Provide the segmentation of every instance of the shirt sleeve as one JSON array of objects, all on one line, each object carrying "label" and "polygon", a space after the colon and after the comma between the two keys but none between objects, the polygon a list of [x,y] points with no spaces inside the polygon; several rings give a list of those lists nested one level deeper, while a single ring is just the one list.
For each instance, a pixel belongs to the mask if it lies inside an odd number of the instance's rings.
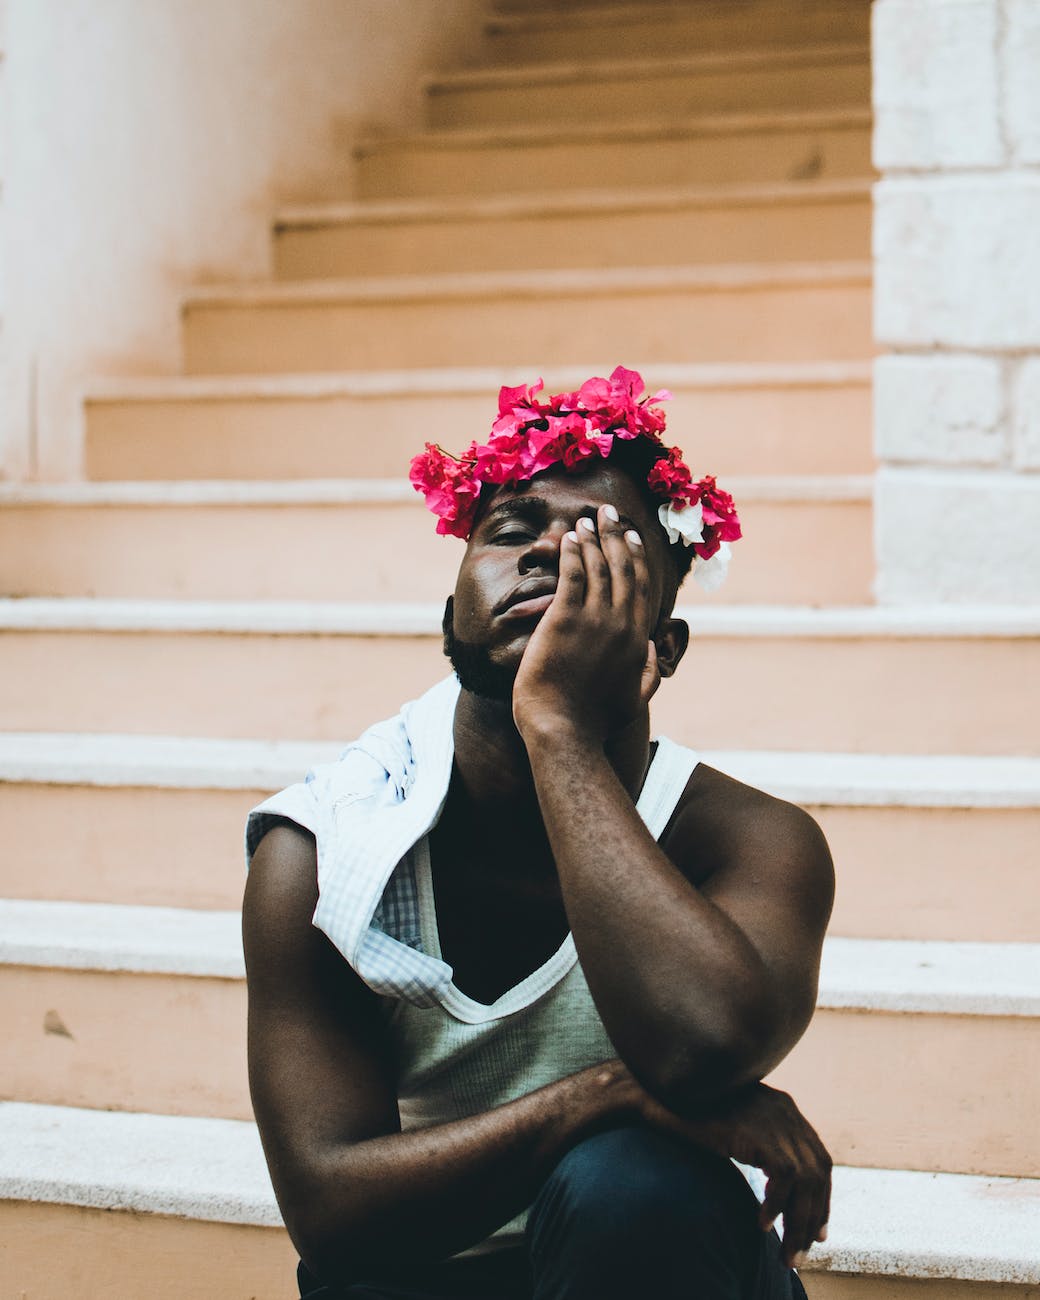
[{"label": "shirt sleeve", "polygon": [[258,845],[266,833],[275,825],[286,820],[290,821],[315,835],[318,833],[319,811],[316,782],[306,781],[290,786],[261,803],[248,814],[245,831],[245,854],[247,871]]}]

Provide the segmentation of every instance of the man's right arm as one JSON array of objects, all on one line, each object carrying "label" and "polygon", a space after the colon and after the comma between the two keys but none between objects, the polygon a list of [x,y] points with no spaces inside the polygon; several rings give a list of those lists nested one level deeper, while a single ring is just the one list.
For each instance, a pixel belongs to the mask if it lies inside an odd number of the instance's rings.
[{"label": "man's right arm", "polygon": [[462,1121],[401,1133],[391,1064],[375,996],[311,921],[317,898],[315,842],[307,832],[286,824],[268,832],[254,854],[244,898],[243,931],[249,990],[249,1070],[252,1099],[277,1198],[294,1246],[317,1277],[332,1282],[395,1264],[443,1259],[480,1241],[531,1203],[544,1179],[566,1151],[585,1136],[639,1115],[642,1091],[620,1062],[609,1062],[561,1080],[510,1103]]}]

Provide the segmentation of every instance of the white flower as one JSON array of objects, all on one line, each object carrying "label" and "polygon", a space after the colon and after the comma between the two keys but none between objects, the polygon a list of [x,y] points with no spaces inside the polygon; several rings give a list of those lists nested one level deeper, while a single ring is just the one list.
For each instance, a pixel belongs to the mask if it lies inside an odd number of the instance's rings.
[{"label": "white flower", "polygon": [[659,507],[659,520],[667,533],[671,545],[681,541],[686,547],[703,540],[703,506],[699,501],[692,505],[669,502]]},{"label": "white flower", "polygon": [[705,560],[698,557],[695,561],[693,569],[693,577],[706,592],[711,592],[717,589],[725,579],[728,569],[731,553],[730,543],[722,542],[717,552],[709,559]]},{"label": "white flower", "polygon": [[[676,505],[673,501],[659,507],[659,518],[671,544],[681,542],[688,547],[703,540],[703,504],[699,501],[693,505]],[[694,559],[693,576],[698,583],[707,593],[716,590],[726,578],[731,554],[731,546],[723,541],[714,555],[706,560],[698,556]]]}]

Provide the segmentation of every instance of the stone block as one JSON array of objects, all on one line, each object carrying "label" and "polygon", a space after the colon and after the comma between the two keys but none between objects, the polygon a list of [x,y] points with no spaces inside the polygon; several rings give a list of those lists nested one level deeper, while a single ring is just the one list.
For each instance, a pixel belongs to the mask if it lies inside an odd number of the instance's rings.
[{"label": "stone block", "polygon": [[940,355],[914,356],[887,355],[877,359],[874,368],[875,449],[880,460],[892,462],[996,465],[1004,452],[1005,433],[1002,424],[1002,384],[1000,363],[992,358]]},{"label": "stone block", "polygon": [[1036,561],[1036,540],[1040,533],[1040,476],[981,470],[927,470],[883,467],[877,475],[875,497],[876,594],[880,603],[900,605],[925,603],[1040,604],[1040,566]]},{"label": "stone block", "polygon": [[1023,362],[1019,368],[1012,391],[1013,464],[1018,468],[1040,470],[1040,358],[1032,358]]},{"label": "stone block", "polygon": [[877,168],[921,170],[998,165],[1006,152],[999,124],[998,0],[875,0],[873,23],[874,156]]},{"label": "stone block", "polygon": [[1040,238],[1040,175],[1004,174],[992,176],[958,176],[888,179],[875,186],[875,333],[879,342],[895,347],[926,348],[937,346],[975,350],[1040,347]]},{"label": "stone block", "polygon": [[1004,120],[1013,160],[1018,163],[1040,164],[1040,7],[1035,0],[1005,0],[1005,28],[1003,46],[1003,66]]}]

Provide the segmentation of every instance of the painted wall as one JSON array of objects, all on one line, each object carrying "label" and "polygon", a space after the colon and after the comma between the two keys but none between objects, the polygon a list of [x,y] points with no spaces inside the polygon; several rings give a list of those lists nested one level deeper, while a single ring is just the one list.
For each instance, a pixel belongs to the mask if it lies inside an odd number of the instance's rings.
[{"label": "painted wall", "polygon": [[3,383],[0,392],[0,472],[8,476],[73,477],[79,473],[82,383],[91,375],[173,374],[179,365],[178,296],[184,286],[202,281],[265,276],[269,267],[268,228],[277,203],[351,196],[350,142],[362,133],[400,129],[420,122],[418,80],[423,70],[456,65],[479,46],[481,0],[80,0],[4,0],[3,62],[0,66],[0,126],[6,147],[0,166],[0,246],[4,267],[0,301]]},{"label": "painted wall", "polygon": [[1040,602],[1040,243],[1040,4],[1035,0],[874,0],[875,162],[883,175],[875,194],[875,334],[891,354],[880,357],[875,368],[876,445],[881,464],[876,491],[877,594],[881,602]]}]

